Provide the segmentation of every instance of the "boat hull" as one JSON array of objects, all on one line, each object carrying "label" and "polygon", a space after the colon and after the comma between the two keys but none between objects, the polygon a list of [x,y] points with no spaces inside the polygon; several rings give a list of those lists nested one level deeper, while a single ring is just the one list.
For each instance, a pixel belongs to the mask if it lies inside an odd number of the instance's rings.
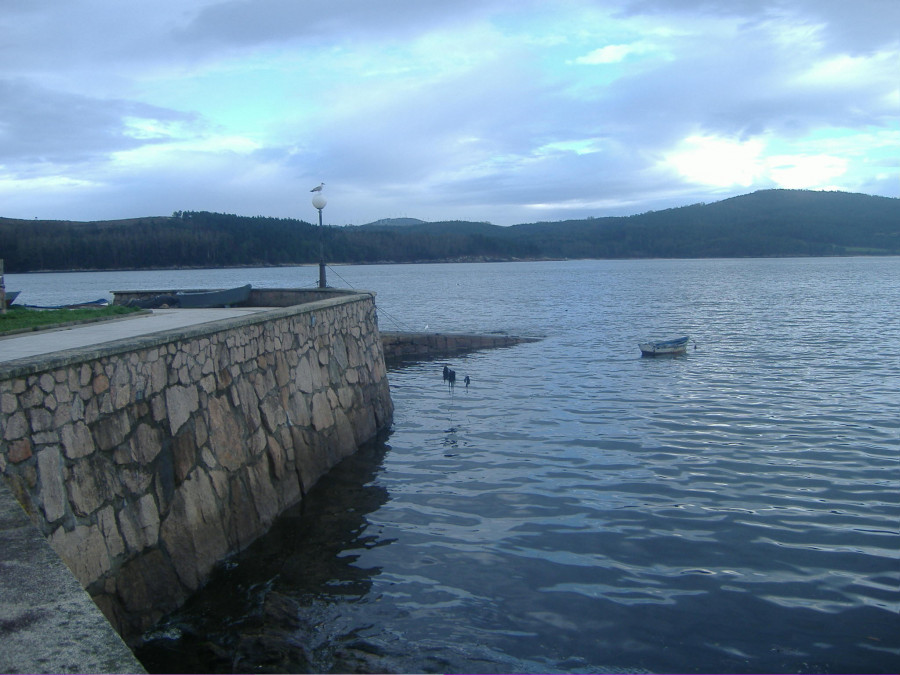
[{"label": "boat hull", "polygon": [[687,346],[690,338],[686,336],[673,340],[639,343],[639,347],[643,356],[659,356],[684,354],[687,350]]},{"label": "boat hull", "polygon": [[19,295],[20,291],[7,291],[5,295],[5,300],[7,308],[14,302]]},{"label": "boat hull", "polygon": [[175,296],[181,308],[207,308],[231,306],[246,302],[250,296],[251,286],[249,284],[241,287],[214,291],[178,293]]}]

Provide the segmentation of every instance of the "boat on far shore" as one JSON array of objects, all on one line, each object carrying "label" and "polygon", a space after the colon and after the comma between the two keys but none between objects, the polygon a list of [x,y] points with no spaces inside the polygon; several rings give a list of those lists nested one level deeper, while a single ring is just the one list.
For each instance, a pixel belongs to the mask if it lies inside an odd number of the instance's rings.
[{"label": "boat on far shore", "polygon": [[686,352],[689,340],[689,336],[686,336],[669,340],[639,343],[639,347],[643,356],[675,355],[682,354]]}]

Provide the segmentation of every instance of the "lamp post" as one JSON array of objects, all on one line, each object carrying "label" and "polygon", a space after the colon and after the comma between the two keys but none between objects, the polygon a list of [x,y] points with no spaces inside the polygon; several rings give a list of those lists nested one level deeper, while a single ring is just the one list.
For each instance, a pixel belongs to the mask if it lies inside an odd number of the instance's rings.
[{"label": "lamp post", "polygon": [[319,190],[312,198],[312,205],[318,210],[318,222],[320,250],[319,277],[319,281],[318,288],[327,288],[326,279],[323,233],[322,218],[322,211],[328,202]]}]

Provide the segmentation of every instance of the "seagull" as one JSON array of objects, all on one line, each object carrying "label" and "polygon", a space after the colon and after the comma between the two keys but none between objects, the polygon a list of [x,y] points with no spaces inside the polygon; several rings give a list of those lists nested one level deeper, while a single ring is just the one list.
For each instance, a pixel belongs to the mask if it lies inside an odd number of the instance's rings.
[{"label": "seagull", "polygon": [[310,192],[319,192],[323,191],[324,183],[320,183],[318,186],[310,190]]}]

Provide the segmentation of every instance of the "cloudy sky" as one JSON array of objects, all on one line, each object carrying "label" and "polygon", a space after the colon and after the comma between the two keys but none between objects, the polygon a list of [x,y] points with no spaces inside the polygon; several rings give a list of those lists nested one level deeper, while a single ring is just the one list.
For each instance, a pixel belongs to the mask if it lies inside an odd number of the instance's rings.
[{"label": "cloudy sky", "polygon": [[87,220],[171,214],[176,209],[315,219],[309,188],[326,182],[326,224],[360,224],[387,217],[484,220],[499,224],[635,213],[717,199],[771,187],[845,190],[900,198],[900,0],[153,0],[0,0],[0,217]]}]

